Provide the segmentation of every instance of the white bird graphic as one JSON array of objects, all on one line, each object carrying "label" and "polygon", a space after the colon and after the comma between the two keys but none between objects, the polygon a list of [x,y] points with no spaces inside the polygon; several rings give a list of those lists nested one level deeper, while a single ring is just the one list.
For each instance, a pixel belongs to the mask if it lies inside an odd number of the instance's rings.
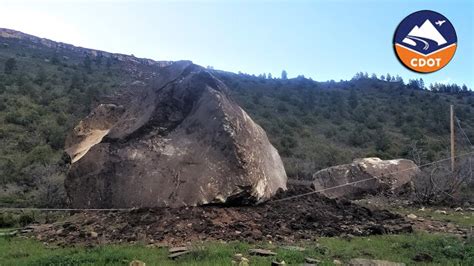
[{"label": "white bird graphic", "polygon": [[447,21],[445,20],[439,20],[434,23],[440,27],[443,26],[441,25]]}]

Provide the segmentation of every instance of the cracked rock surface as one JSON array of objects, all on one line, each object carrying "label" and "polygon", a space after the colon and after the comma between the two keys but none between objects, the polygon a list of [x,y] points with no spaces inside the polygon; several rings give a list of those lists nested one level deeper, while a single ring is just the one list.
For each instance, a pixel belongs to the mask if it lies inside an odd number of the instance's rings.
[{"label": "cracked rock surface", "polygon": [[368,194],[374,194],[382,192],[395,193],[404,191],[412,187],[412,178],[421,171],[413,161],[405,159],[384,160],[374,157],[368,158],[356,159],[350,164],[339,165],[320,170],[313,175],[312,187],[316,190],[321,192],[322,194],[331,198],[342,198],[356,199]]},{"label": "cracked rock surface", "polygon": [[267,200],[280,189],[286,190],[286,174],[278,152],[270,143],[264,130],[251,119],[243,109],[227,96],[225,85],[203,68],[186,61],[179,61],[163,67],[156,67],[145,82],[135,82],[116,95],[105,100],[77,125],[66,140],[66,151],[71,159],[71,166],[65,185],[72,207],[83,208],[175,207],[217,203],[240,204],[254,204]]}]

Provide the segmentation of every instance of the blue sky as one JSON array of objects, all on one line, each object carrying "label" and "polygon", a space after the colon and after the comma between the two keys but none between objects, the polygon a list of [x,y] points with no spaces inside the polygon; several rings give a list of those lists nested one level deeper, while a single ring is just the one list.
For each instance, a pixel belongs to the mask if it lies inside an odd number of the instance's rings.
[{"label": "blue sky", "polygon": [[[474,1],[347,1],[148,1],[0,1],[0,27],[11,28],[42,37],[90,48],[122,53],[159,60],[174,60],[187,59],[204,66],[210,65],[217,69],[254,74],[269,73],[279,77],[284,68],[292,78],[301,74],[319,81],[349,79],[358,71],[381,74],[399,74],[405,79],[422,77],[426,82],[463,83],[474,89]],[[419,74],[409,71],[400,64],[393,52],[392,41],[394,31],[401,20],[412,12],[427,9],[442,13],[451,21],[456,29],[458,38],[458,49],[452,61],[440,71],[429,74]]]}]

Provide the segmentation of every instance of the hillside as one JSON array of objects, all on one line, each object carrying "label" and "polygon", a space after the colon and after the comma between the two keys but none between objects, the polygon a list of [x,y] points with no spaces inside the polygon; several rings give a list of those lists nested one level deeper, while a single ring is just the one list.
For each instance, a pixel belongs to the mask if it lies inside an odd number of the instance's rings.
[{"label": "hillside", "polygon": [[[375,156],[385,159],[396,158],[404,158],[413,159],[413,150],[420,154],[419,163],[424,163],[449,156],[449,105],[454,104],[456,113],[469,139],[474,139],[474,94],[470,92],[447,93],[416,89],[399,81],[385,81],[360,75],[351,81],[329,82],[316,82],[302,77],[288,80],[276,79],[266,79],[249,75],[218,72],[218,76],[232,89],[233,96],[253,117],[261,125],[265,128],[271,140],[284,158],[287,173],[293,177],[306,178],[317,170],[333,165],[350,162],[353,158]],[[460,134],[458,143],[459,149],[470,149]]]},{"label": "hillside", "polygon": [[[454,103],[457,116],[461,121],[468,137],[474,140],[474,93],[458,90],[453,93],[417,89],[400,81],[387,81],[359,75],[354,80],[337,82],[317,82],[301,77],[293,79],[276,79],[212,70],[230,89],[230,94],[266,131],[272,143],[279,151],[283,158],[288,175],[292,178],[307,178],[318,169],[337,164],[350,162],[354,157],[378,156],[382,158],[412,158],[413,146],[421,154],[421,163],[447,156],[449,140],[449,105]],[[147,80],[154,72],[154,67],[168,63],[82,48],[42,39],[12,31],[0,29],[0,183],[3,187],[0,199],[0,204],[51,206],[64,205],[62,182],[67,168],[67,160],[63,152],[65,136],[79,120],[86,116],[99,101],[138,80]]]}]

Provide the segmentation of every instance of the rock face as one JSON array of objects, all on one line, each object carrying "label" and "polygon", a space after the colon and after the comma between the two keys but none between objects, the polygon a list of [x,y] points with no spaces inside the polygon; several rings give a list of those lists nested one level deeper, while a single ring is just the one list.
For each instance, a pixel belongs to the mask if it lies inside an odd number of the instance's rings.
[{"label": "rock face", "polygon": [[106,101],[93,110],[90,115],[80,122],[66,140],[66,151],[71,159],[71,167],[65,185],[72,207],[89,208],[179,206],[190,206],[214,203],[245,204],[259,203],[269,198],[279,189],[286,189],[287,177],[278,153],[268,140],[266,133],[237,104],[227,97],[225,85],[204,69],[189,62],[184,61],[157,68],[148,83],[136,82],[121,94]]},{"label": "rock face", "polygon": [[[384,191],[392,192],[396,192],[406,187],[411,187],[411,179],[420,171],[413,161],[404,159],[384,160],[377,158],[364,158],[362,159],[356,159],[350,164],[339,165],[320,170],[313,175],[313,180],[312,187],[316,190],[325,190],[321,193],[332,198],[338,198],[342,197],[349,198],[358,198],[365,194],[372,194]],[[354,184],[345,186],[342,185],[354,182]],[[332,190],[327,188],[337,187]]]}]

